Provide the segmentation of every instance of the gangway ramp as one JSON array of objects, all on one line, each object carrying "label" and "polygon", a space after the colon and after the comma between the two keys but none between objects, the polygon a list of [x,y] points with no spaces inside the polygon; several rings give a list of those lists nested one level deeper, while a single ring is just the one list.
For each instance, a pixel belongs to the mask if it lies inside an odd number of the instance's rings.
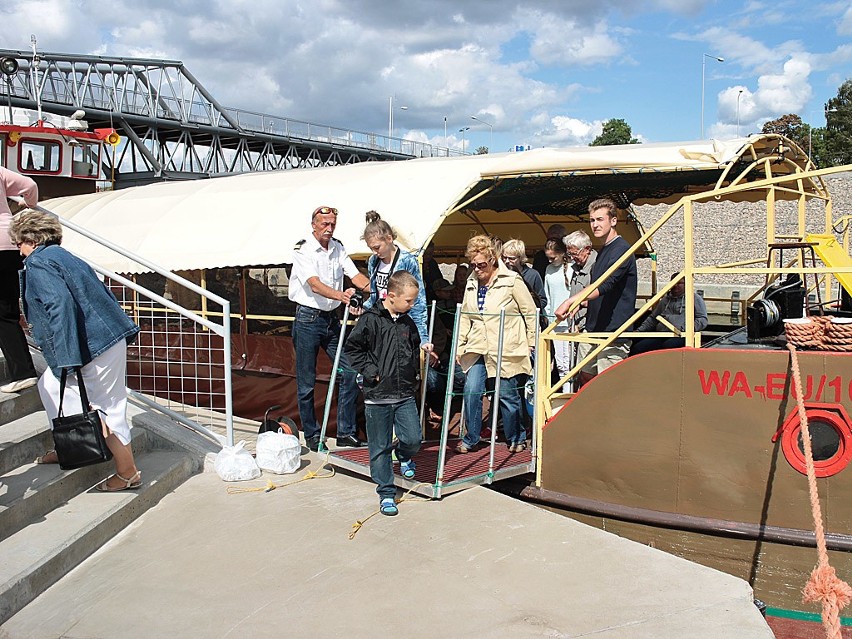
[{"label": "gangway ramp", "polygon": [[[531,448],[511,454],[503,443],[496,443],[492,462],[489,446],[484,445],[466,454],[455,453],[456,440],[445,448],[443,471],[441,465],[441,446],[439,442],[426,442],[413,458],[416,465],[415,477],[409,480],[400,475],[398,463],[394,463],[394,484],[404,490],[435,499],[444,495],[476,486],[489,484],[499,480],[535,472],[535,460]],[[343,448],[332,451],[329,456],[330,464],[369,478],[369,452],[367,448],[353,449]]]},{"label": "gangway ramp", "polygon": [[[804,238],[804,242],[812,244],[816,253],[827,267],[852,267],[852,259],[839,241],[833,235],[827,234],[809,234]],[[852,296],[852,272],[841,272],[833,274],[848,293]]]}]

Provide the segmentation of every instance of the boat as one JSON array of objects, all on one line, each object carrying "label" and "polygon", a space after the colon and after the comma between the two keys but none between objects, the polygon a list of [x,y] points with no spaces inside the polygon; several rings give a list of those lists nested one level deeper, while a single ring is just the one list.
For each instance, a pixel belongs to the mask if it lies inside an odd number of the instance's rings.
[{"label": "boat", "polygon": [[[551,378],[547,356],[537,362],[534,454],[516,467],[479,473],[468,483],[489,483],[534,469],[534,477],[516,490],[519,496],[589,523],[747,579],[773,616],[798,615],[794,622],[813,623],[816,608],[803,605],[798,594],[816,560],[807,484],[797,441],[800,432],[782,327],[806,314],[849,318],[848,295],[852,273],[847,234],[837,234],[850,219],[833,213],[827,179],[852,167],[816,168],[802,149],[781,135],[767,134],[729,140],[536,150],[474,157],[427,159],[239,175],[196,182],[178,182],[51,200],[46,208],[232,301],[233,400],[235,413],[258,419],[271,403],[296,417],[294,354],[289,338],[293,309],[286,296],[287,267],[293,247],[309,230],[309,215],[317,206],[335,206],[340,212],[336,234],[355,258],[366,259],[369,250],[360,238],[366,210],[376,209],[399,232],[399,246],[419,254],[434,241],[436,258],[449,266],[461,260],[467,240],[475,231],[522,239],[532,250],[542,245],[546,226],[559,221],[570,230],[587,228],[585,209],[591,200],[610,196],[619,206],[618,229],[655,282],[654,235],[669,222],[680,220],[684,245],[678,276],[685,279],[687,301],[706,276],[760,279],[756,293],[743,300],[742,326],[713,340],[689,329],[683,335],[687,348],[646,353],[613,366],[576,392],[566,393]],[[847,498],[852,472],[845,468],[852,454],[852,359],[847,351],[810,349],[799,353],[806,407],[820,444],[818,489],[822,498],[831,560],[841,576],[852,573],[852,506]],[[758,223],[750,216],[754,252],[714,264],[696,258],[694,224],[704,209],[720,203],[762,207]],[[153,383],[166,368],[214,365],[179,348],[182,336],[154,330],[136,349],[134,378],[142,389],[192,401],[192,387],[157,389]],[[169,299],[180,297],[155,276],[85,238],[70,234],[64,244],[95,264],[128,275]],[[546,354],[553,339],[592,342],[596,348],[631,330],[628,324],[612,334],[553,334],[553,326],[542,331],[538,351]],[[437,478],[427,489],[436,498],[457,489],[440,478],[449,453],[446,418],[438,442],[426,447],[437,457]],[[636,211],[646,205],[668,205],[668,213],[645,230]],[[637,309],[636,320],[667,292],[674,281],[655,287]],[[183,302],[203,315],[218,312],[190,295]],[[334,463],[357,468],[357,461],[338,456]],[[170,322],[165,315],[149,322],[153,328]],[[695,309],[687,308],[687,326]]]},{"label": "boat", "polygon": [[[0,113],[7,116],[5,121],[0,118],[0,166],[30,177],[38,184],[40,199],[96,192],[101,184],[114,182],[113,168],[115,162],[107,163],[107,149],[111,146],[113,150],[122,141],[114,128],[98,128],[89,132],[84,109],[77,110],[68,118],[62,118],[59,125],[45,118],[38,101],[34,120],[24,124],[16,122],[10,101],[8,108],[0,108]],[[7,79],[17,73],[18,63],[13,57],[0,58],[0,70]],[[31,95],[39,96],[41,92],[32,90]]]}]

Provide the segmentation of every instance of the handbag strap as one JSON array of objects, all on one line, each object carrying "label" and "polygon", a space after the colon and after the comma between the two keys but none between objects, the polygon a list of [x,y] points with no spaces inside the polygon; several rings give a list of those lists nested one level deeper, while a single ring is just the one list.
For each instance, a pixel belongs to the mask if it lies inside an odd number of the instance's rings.
[{"label": "handbag strap", "polygon": [[[77,379],[79,392],[81,400],[82,411],[85,412],[90,410],[90,406],[80,367],[75,369]],[[67,369],[63,367],[60,380],[60,398],[58,414],[59,416],[63,416],[63,402],[67,379]]]}]

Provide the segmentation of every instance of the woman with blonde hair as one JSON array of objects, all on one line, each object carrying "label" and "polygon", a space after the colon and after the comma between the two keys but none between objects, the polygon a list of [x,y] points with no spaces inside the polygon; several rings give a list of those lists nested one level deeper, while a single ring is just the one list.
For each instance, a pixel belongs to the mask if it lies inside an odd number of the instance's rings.
[{"label": "woman with blonde hair", "polygon": [[[500,407],[507,446],[511,452],[520,452],[526,448],[526,433],[522,425],[522,394],[528,375],[532,372],[530,354],[535,344],[537,310],[525,283],[519,274],[508,269],[500,260],[500,254],[491,238],[481,235],[470,238],[467,246],[466,255],[473,269],[466,283],[458,332],[458,362],[465,373],[465,416],[467,432],[455,451],[466,454],[479,444],[482,422],[482,396],[488,386],[493,393],[496,377],[500,375]],[[500,312],[505,309],[502,361],[501,370],[497,370],[498,345],[500,338]]]},{"label": "woman with blonde hair", "polygon": [[[131,447],[130,427],[126,414],[127,396],[125,376],[127,344],[134,340],[139,328],[123,311],[113,295],[88,264],[59,246],[62,238],[62,228],[55,216],[38,211],[25,211],[14,218],[8,233],[25,258],[21,281],[23,311],[32,331],[32,337],[40,347],[48,366],[38,383],[38,389],[50,424],[59,413],[60,379],[65,371],[67,379],[62,409],[66,415],[83,412],[75,371],[80,369],[91,407],[99,412],[108,431],[106,442],[113,455],[115,473],[95,486],[99,491],[112,492],[138,488],[142,485],[141,472],[137,469]],[[49,451],[36,459],[37,463],[59,463],[56,451]]]}]

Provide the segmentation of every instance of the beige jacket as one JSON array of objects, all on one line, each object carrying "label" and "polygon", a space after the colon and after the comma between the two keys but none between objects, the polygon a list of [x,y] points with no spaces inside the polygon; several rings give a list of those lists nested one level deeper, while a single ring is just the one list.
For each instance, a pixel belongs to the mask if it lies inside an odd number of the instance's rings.
[{"label": "beige jacket", "polygon": [[475,273],[471,273],[466,284],[459,323],[459,360],[465,372],[473,365],[480,355],[484,355],[488,377],[495,377],[500,323],[500,311],[505,305],[506,313],[505,318],[501,377],[506,378],[531,373],[530,348],[535,346],[535,339],[537,311],[531,295],[520,275],[506,268],[502,262],[498,262],[497,275],[486,295],[483,311],[479,312],[477,298],[479,285]]}]

